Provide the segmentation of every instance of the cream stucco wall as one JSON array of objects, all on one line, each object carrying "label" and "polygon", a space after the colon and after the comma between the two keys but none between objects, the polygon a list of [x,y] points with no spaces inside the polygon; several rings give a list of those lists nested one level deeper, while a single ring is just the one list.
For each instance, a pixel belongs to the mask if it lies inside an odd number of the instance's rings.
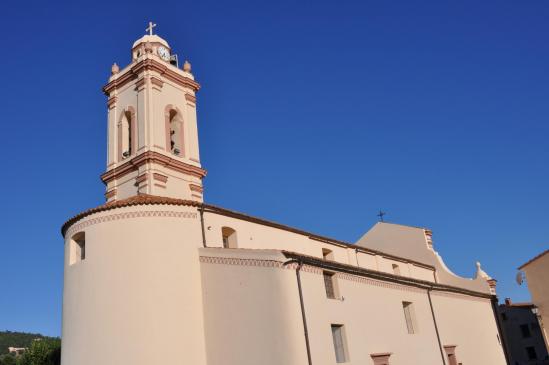
[{"label": "cream stucco wall", "polygon": [[506,362],[492,307],[489,299],[478,298],[456,294],[451,294],[434,291],[431,296],[441,339],[443,345],[456,345],[456,354],[458,361],[464,364],[505,364]]},{"label": "cream stucco wall", "polygon": [[[199,220],[195,207],[135,206],[95,214],[85,218],[72,226],[66,236],[62,336],[63,341],[62,356],[62,365],[110,365],[131,364],[136,365],[165,364],[206,364],[202,316],[202,299],[200,273],[197,248],[202,244]],[[78,232],[86,232],[86,259],[69,266],[70,236]]]}]

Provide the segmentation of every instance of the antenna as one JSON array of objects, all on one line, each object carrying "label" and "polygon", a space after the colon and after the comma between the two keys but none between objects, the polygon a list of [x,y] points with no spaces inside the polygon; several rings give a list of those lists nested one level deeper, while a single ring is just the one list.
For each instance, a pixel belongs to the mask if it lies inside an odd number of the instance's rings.
[{"label": "antenna", "polygon": [[518,285],[522,285],[524,281],[524,273],[522,271],[518,271],[520,272],[517,272],[516,277],[516,281]]}]

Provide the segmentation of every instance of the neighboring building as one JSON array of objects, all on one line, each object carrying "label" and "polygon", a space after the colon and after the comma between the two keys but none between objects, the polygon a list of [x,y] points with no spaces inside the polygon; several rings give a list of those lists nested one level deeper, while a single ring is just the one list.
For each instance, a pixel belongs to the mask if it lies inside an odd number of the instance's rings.
[{"label": "neighboring building", "polygon": [[8,347],[8,352],[13,355],[18,356],[22,354],[24,354],[22,353],[28,349],[26,348]]},{"label": "neighboring building", "polygon": [[527,262],[518,268],[524,272],[529,290],[531,294],[532,302],[539,311],[540,322],[546,345],[549,349],[548,325],[549,327],[549,250],[547,250]]},{"label": "neighboring building", "polygon": [[549,359],[536,307],[531,303],[512,303],[508,297],[503,304],[499,305],[499,313],[502,326],[502,331],[505,337],[505,341],[508,351],[510,365],[549,365]]},{"label": "neighboring building", "polygon": [[[215,365],[278,365],[377,364],[502,365],[506,363],[496,318],[495,282],[478,265],[473,279],[456,276],[444,264],[434,248],[431,230],[379,222],[354,245],[204,203],[202,180],[206,173],[199,159],[195,93],[200,89],[187,62],[181,70],[170,63],[171,48],[164,39],[150,33],[133,43],[131,64],[122,69],[115,65],[105,91],[108,97],[108,170],[101,176],[107,187],[107,203],[79,214],[64,223],[65,253],[62,338],[62,365],[172,364]],[[325,212],[338,220],[341,212]]]}]

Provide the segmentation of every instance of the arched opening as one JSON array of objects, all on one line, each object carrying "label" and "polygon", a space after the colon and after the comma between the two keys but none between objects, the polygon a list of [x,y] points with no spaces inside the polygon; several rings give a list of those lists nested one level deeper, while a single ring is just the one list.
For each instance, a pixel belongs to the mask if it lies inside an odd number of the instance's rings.
[{"label": "arched opening", "polygon": [[131,146],[131,137],[132,133],[131,126],[131,113],[127,111],[123,113],[121,121],[122,145],[121,144],[122,153],[122,157],[125,158],[129,157],[132,153]]},{"label": "arched opening", "polygon": [[236,231],[233,229],[229,227],[222,227],[222,237],[223,247],[226,248],[237,248],[237,238]]},{"label": "arched opening", "polygon": [[176,110],[170,108],[166,116],[167,118],[166,124],[167,134],[167,149],[177,156],[182,156],[184,151],[183,138],[183,120],[181,114]]},{"label": "arched opening", "polygon": [[123,112],[118,123],[118,152],[119,160],[125,159],[135,154],[136,144],[136,126],[135,115],[134,111],[132,107],[129,107],[123,111]]}]

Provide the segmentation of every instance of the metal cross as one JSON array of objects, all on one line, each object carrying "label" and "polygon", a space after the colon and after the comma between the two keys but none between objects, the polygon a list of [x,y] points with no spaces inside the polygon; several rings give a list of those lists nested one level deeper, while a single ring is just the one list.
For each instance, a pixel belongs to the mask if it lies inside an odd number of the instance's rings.
[{"label": "metal cross", "polygon": [[149,32],[149,35],[153,35],[153,28],[156,27],[157,24],[152,23],[154,22],[149,22],[149,26],[146,29],[147,32]]},{"label": "metal cross", "polygon": [[378,218],[379,216],[380,222],[384,222],[383,216],[387,214],[381,210],[380,210],[378,214],[377,213]]}]

